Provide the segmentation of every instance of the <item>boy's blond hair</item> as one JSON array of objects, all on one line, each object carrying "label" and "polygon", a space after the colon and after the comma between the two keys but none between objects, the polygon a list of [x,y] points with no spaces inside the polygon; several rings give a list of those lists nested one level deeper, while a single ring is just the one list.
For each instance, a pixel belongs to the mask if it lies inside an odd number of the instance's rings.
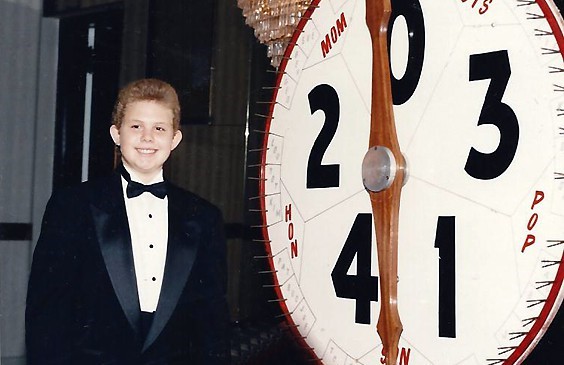
[{"label": "boy's blond hair", "polygon": [[141,79],[130,83],[120,90],[113,112],[112,119],[112,124],[119,129],[121,126],[127,105],[134,102],[141,101],[154,101],[162,104],[171,109],[173,113],[173,124],[174,130],[178,130],[180,126],[180,106],[178,96],[174,88],[166,82],[156,79]]}]

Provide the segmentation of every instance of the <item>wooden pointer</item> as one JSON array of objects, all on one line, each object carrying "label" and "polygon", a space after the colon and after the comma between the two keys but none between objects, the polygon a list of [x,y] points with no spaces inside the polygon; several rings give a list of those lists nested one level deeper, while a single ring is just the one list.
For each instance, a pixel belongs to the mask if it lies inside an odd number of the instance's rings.
[{"label": "wooden pointer", "polygon": [[[371,120],[369,143],[370,149],[365,160],[369,160],[368,154],[378,154],[376,161],[386,160],[388,166],[372,166],[372,170],[377,170],[381,179],[389,183],[374,190],[365,182],[370,196],[376,232],[381,294],[381,306],[377,326],[377,330],[382,341],[386,365],[395,365],[397,360],[399,340],[403,328],[400,319],[397,305],[398,265],[398,227],[401,190],[405,177],[405,161],[400,151],[394,120],[387,38],[387,29],[391,11],[391,0],[366,0],[366,20],[372,38],[373,54]],[[365,167],[363,161],[363,178]]]}]

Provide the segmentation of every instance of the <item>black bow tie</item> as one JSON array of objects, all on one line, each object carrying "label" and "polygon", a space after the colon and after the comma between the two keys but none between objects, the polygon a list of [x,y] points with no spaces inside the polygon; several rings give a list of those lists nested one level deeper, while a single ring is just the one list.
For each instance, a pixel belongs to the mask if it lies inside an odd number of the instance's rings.
[{"label": "black bow tie", "polygon": [[128,183],[126,190],[126,194],[128,198],[132,198],[140,195],[145,192],[148,192],[152,194],[157,198],[164,199],[167,194],[166,184],[164,181],[148,185],[143,184],[138,182],[132,181],[130,176],[126,169],[121,164],[118,168],[118,170]]},{"label": "black bow tie", "polygon": [[166,189],[166,185],[164,181],[156,183],[150,185],[146,185],[133,181],[129,181],[126,190],[126,194],[128,198],[136,197],[140,195],[145,192],[148,192],[152,194],[157,198],[164,199],[167,194]]}]

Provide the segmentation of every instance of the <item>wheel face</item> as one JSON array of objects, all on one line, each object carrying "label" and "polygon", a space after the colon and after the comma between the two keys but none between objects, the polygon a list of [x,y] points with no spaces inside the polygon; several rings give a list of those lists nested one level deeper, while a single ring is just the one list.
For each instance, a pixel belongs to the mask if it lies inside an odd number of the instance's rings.
[{"label": "wheel face", "polygon": [[[398,306],[404,329],[400,342],[400,364],[512,364],[522,362],[543,335],[560,307],[563,298],[564,196],[564,77],[562,21],[552,1],[475,1],[393,0],[389,33],[395,121],[400,145],[408,163],[409,178],[402,191],[399,231]],[[268,124],[262,163],[262,204],[267,244],[283,308],[296,329],[324,364],[380,364],[382,345],[375,328],[379,311],[378,271],[375,237],[369,197],[363,186],[361,168],[368,145],[371,91],[371,41],[365,21],[365,0],[316,0],[301,23],[283,63]]]}]

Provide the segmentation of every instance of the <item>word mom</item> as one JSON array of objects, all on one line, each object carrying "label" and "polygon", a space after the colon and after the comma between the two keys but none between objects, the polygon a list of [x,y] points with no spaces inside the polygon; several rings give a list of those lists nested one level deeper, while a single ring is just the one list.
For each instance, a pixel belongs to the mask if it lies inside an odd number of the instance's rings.
[{"label": "word mom", "polygon": [[337,43],[344,31],[347,26],[346,18],[344,13],[341,13],[340,18],[337,19],[335,26],[332,26],[329,32],[325,36],[324,40],[321,41],[321,48],[324,59],[328,54],[332,48],[333,44]]}]

